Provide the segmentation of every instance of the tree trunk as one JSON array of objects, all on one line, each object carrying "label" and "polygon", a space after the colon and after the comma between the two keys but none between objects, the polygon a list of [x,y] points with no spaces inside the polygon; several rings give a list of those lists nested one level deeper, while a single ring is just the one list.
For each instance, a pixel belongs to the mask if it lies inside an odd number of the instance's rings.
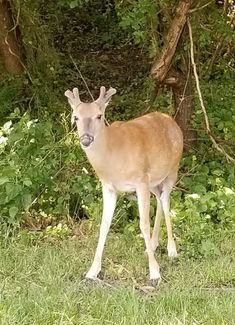
[{"label": "tree trunk", "polygon": [[20,50],[18,42],[17,32],[19,27],[15,23],[13,18],[13,14],[10,1],[8,0],[0,0],[0,53],[3,59],[4,64],[7,71],[11,74],[18,74],[23,71],[23,67],[21,63],[21,59]]},{"label": "tree trunk", "polygon": [[172,60],[175,54],[176,49],[187,19],[187,16],[191,6],[193,0],[180,0],[178,6],[176,10],[175,16],[172,22],[164,43],[164,45],[161,51],[159,58],[155,61],[151,70],[152,77],[159,82],[163,82],[172,64]]},{"label": "tree trunk", "polygon": [[197,134],[195,130],[192,125],[192,117],[194,110],[193,91],[192,80],[192,76],[190,67],[188,67],[188,71],[187,75],[180,71],[171,69],[167,77],[164,82],[167,85],[171,87],[173,94],[173,99],[175,111],[175,115],[174,117],[176,121],[180,127],[183,133],[184,141],[184,150],[188,150],[196,146]]},{"label": "tree trunk", "polygon": [[193,92],[191,78],[191,72],[190,67],[185,67],[188,71],[187,76],[182,72],[173,68],[172,67],[172,63],[181,35],[183,31],[192,2],[191,0],[180,0],[176,12],[175,16],[172,22],[165,40],[164,45],[158,58],[154,63],[151,72],[152,76],[158,85],[166,85],[172,88],[175,111],[175,118],[182,130],[184,137],[184,149],[187,150],[195,145],[196,141],[196,131],[193,129],[191,120],[194,109],[192,93]]}]

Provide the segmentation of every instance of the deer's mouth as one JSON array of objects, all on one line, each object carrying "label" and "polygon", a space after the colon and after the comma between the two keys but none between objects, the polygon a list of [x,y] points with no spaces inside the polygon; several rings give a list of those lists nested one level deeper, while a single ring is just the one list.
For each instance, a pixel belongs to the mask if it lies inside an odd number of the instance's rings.
[{"label": "deer's mouth", "polygon": [[94,141],[94,137],[93,136],[86,133],[87,134],[82,135],[80,138],[80,143],[83,149],[85,149],[89,147],[93,142]]}]

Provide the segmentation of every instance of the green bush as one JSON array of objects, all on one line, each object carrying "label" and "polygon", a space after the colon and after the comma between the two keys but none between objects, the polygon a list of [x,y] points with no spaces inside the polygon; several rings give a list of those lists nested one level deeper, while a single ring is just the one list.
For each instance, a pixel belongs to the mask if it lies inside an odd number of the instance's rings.
[{"label": "green bush", "polygon": [[[0,129],[0,206],[1,210],[0,217],[0,222],[5,226],[9,225],[12,227],[19,226],[26,214],[34,211],[43,218],[57,218],[61,219],[72,214],[78,208],[86,210],[88,203],[92,201],[90,193],[93,192],[94,178],[90,176],[84,164],[84,158],[81,152],[78,148],[74,139],[73,134],[64,132],[66,127],[60,124],[55,133],[52,121],[48,120],[44,121],[39,121],[31,118],[26,114],[14,123],[10,120],[3,125]],[[13,113],[12,118],[17,119]],[[76,195],[76,201],[73,199]]]}]

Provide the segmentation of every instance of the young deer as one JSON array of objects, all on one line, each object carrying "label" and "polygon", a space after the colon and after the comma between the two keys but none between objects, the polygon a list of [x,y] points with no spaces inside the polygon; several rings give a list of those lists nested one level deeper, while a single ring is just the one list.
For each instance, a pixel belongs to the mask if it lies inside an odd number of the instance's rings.
[{"label": "young deer", "polygon": [[[103,198],[103,212],[98,243],[93,263],[85,277],[89,279],[96,279],[101,269],[101,260],[106,239],[112,220],[116,204],[117,192],[130,192],[135,191],[137,195],[140,220],[140,228],[144,238],[149,262],[150,280],[160,279],[159,265],[153,255],[158,245],[158,238],[162,212],[164,212],[167,230],[168,240],[167,248],[169,257],[177,257],[176,245],[173,237],[169,211],[170,201],[170,193],[176,180],[183,147],[182,132],[174,120],[168,115],[158,112],[151,113],[126,122],[115,122],[108,126],[105,125],[105,110],[116,90],[111,87],[107,92],[105,87],[101,87],[99,98],[91,103],[85,103],[80,100],[77,88],[64,92],[72,109],[72,122],[76,123],[81,146],[99,178],[102,184]],[[157,202],[157,212],[153,232],[151,238],[149,217],[150,201],[150,192],[156,196]]]}]

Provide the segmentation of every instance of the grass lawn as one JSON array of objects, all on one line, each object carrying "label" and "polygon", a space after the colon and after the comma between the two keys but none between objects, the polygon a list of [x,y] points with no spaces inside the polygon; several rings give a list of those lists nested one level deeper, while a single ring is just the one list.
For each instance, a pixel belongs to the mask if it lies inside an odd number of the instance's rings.
[{"label": "grass lawn", "polygon": [[114,324],[140,325],[155,324],[197,324],[226,325],[235,324],[235,279],[234,246],[231,240],[226,239],[221,244],[221,256],[194,261],[185,259],[181,257],[176,261],[172,261],[161,251],[157,253],[163,279],[155,289],[147,284],[147,259],[143,251],[143,244],[141,238],[136,239],[112,232],[109,235],[103,260],[102,283],[94,284],[84,282],[83,277],[90,265],[93,257],[97,239],[96,230],[95,235],[83,236],[65,240],[50,241],[28,240],[20,239],[10,243],[2,243],[0,249],[0,325],[29,324],[81,324],[85,325]]}]

